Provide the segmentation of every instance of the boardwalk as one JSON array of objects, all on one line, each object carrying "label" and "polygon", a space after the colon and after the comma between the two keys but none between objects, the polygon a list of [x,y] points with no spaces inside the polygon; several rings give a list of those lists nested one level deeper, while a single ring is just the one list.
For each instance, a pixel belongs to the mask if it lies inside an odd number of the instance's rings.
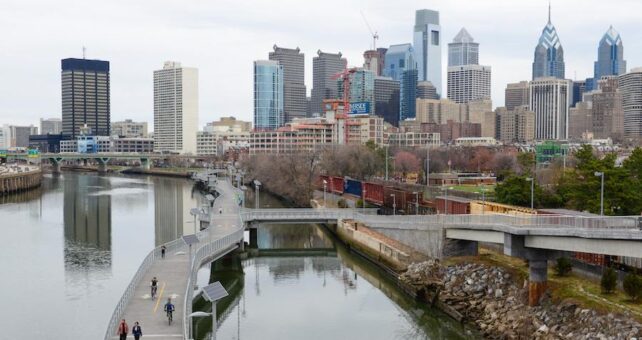
[{"label": "boardwalk", "polygon": [[[183,319],[185,304],[185,294],[187,290],[187,283],[190,276],[189,249],[183,244],[179,244],[167,253],[165,258],[155,257],[148,269],[136,286],[133,295],[126,306],[123,316],[131,328],[136,321],[140,322],[145,338],[162,339],[183,339],[185,333]],[[235,188],[227,181],[221,180],[216,188],[221,195],[215,201],[213,210],[213,218],[208,232],[201,235],[201,242],[193,246],[192,255],[194,255],[196,250],[206,242],[219,239],[240,228],[239,221],[239,207],[237,203]],[[174,321],[169,325],[163,306],[170,297],[175,306]],[[156,276],[159,281],[158,296],[156,300],[151,300],[151,279]],[[117,339],[116,330],[114,326],[112,339]]]}]

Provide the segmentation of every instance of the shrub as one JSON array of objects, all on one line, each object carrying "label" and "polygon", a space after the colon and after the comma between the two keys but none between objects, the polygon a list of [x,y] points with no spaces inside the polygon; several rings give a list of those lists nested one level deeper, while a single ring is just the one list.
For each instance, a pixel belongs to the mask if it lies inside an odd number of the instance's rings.
[{"label": "shrub", "polygon": [[565,276],[569,274],[572,270],[572,264],[569,258],[565,257],[557,258],[557,262],[555,266],[555,271],[558,276]]},{"label": "shrub", "polygon": [[601,280],[602,293],[609,294],[611,293],[615,290],[617,283],[617,275],[614,269],[613,269],[609,267],[604,271]]},{"label": "shrub", "polygon": [[355,207],[357,208],[361,208],[365,207],[363,205],[364,203],[362,199],[358,199],[355,204]]},{"label": "shrub", "polygon": [[338,200],[337,205],[340,208],[348,208],[348,205],[345,199],[342,198]]},{"label": "shrub", "polygon": [[636,302],[639,301],[642,296],[642,279],[637,275],[633,273],[628,273],[625,277],[623,281],[623,287],[626,294],[630,297],[632,301]]}]

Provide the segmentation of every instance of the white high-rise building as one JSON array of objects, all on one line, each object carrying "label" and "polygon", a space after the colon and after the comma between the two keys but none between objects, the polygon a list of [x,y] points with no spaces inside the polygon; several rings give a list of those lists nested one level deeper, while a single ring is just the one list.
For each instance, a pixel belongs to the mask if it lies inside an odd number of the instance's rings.
[{"label": "white high-rise building", "polygon": [[199,112],[198,99],[198,72],[197,68],[183,67],[177,62],[165,62],[163,69],[154,71],[154,152],[174,152],[184,154],[197,154],[196,137],[198,129]]},{"label": "white high-rise building", "polygon": [[62,131],[62,119],[58,118],[50,118],[46,119],[42,118],[40,120],[40,133],[44,135],[47,134],[60,134]]},{"label": "white high-rise building", "polygon": [[430,81],[436,88],[437,94],[441,95],[442,91],[441,70],[441,27],[439,21],[439,12],[426,9],[416,11],[413,41],[414,43],[414,61],[416,62],[418,73],[418,81]]},{"label": "white high-rise building", "polygon": [[634,68],[628,73],[620,75],[618,78],[620,92],[622,93],[622,103],[624,114],[624,133],[625,137],[634,138],[642,138],[642,68]]},{"label": "white high-rise building", "polygon": [[572,94],[572,83],[570,80],[551,77],[545,77],[531,81],[529,85],[530,97],[530,102],[529,109],[535,113],[535,139],[540,140],[563,140],[568,139],[569,127],[568,120]]},{"label": "white high-rise building", "polygon": [[457,103],[467,103],[472,101],[490,99],[491,97],[491,67],[480,65],[464,65],[448,67],[447,77],[447,97]]}]

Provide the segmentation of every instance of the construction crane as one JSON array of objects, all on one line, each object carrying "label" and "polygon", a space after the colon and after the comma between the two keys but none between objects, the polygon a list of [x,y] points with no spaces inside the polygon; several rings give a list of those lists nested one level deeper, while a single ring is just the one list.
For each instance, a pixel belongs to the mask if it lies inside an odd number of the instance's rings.
[{"label": "construction crane", "polygon": [[344,114],[348,114],[350,111],[350,75],[358,70],[355,68],[347,68],[342,71],[332,76],[332,80],[342,80],[343,86],[343,98],[341,98],[342,102],[343,102]]},{"label": "construction crane", "polygon": [[363,20],[367,27],[373,39],[373,50],[376,50],[376,42],[379,38],[378,34],[375,30],[374,33],[366,18],[363,12],[364,11],[360,11],[361,17],[362,15]]}]

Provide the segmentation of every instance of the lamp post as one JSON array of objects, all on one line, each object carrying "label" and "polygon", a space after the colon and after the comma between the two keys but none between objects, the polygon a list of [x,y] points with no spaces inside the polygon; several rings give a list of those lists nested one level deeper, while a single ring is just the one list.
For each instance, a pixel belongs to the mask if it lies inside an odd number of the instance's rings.
[{"label": "lamp post", "polygon": [[530,204],[531,209],[534,209],[534,178],[528,177],[530,178],[526,178],[526,182],[527,181],[531,182],[531,206]]},{"label": "lamp post", "polygon": [[385,180],[388,181],[388,151],[389,147],[387,146],[386,145],[385,154]]},{"label": "lamp post", "polygon": [[196,228],[197,223],[197,219],[196,218],[198,214],[199,216],[200,210],[197,208],[192,208],[191,210],[190,208],[190,213],[194,218],[194,234],[198,233],[197,232],[197,226]]},{"label": "lamp post", "polygon": [[[228,293],[221,284],[221,283],[217,281],[203,288],[203,297],[211,303],[211,313],[201,312],[199,311],[191,313],[188,317],[191,320],[192,317],[203,317],[212,316],[212,329],[211,338],[212,340],[216,339],[217,326],[216,313],[216,303],[221,299],[228,296]],[[190,321],[190,338],[192,338],[191,325]]]},{"label": "lamp post", "polygon": [[323,190],[324,188],[323,196],[324,208],[327,208],[326,194],[327,188],[327,181],[325,180],[323,180]]},{"label": "lamp post", "polygon": [[259,199],[260,190],[261,182],[257,180],[254,180],[254,182],[256,190],[255,195],[256,195],[255,200],[255,209],[259,209],[260,208]]},{"label": "lamp post", "polygon": [[603,216],[604,212],[604,172],[597,172],[597,170],[594,174],[595,176],[600,177],[601,177],[601,181],[600,200],[600,216]]},{"label": "lamp post", "polygon": [[415,196],[415,215],[418,215],[418,192],[414,191],[416,192],[413,192],[413,193]]},{"label": "lamp post", "polygon": [[396,215],[396,198],[395,194],[393,194],[389,195],[393,198],[393,216]]},{"label": "lamp post", "polygon": [[430,168],[429,164],[430,160],[429,147],[427,144],[426,157],[426,186],[429,187],[429,174]]},{"label": "lamp post", "polygon": [[366,194],[366,190],[365,185],[362,184],[363,188],[362,189],[363,193],[362,204],[363,213],[365,216],[366,211],[365,204]]}]

